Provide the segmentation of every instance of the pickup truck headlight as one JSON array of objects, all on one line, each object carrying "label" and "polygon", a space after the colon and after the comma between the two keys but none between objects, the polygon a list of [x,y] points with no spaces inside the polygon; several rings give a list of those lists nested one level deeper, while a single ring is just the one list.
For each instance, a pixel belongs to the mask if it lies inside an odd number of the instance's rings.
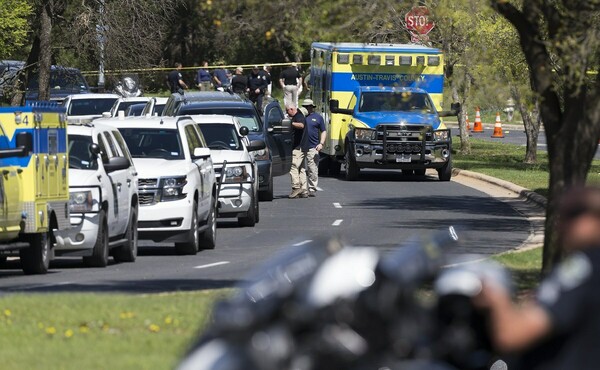
[{"label": "pickup truck headlight", "polygon": [[98,201],[94,200],[94,196],[99,192],[91,190],[78,190],[76,191],[71,191],[70,194],[69,205],[71,213],[75,213],[98,212],[99,210]]},{"label": "pickup truck headlight", "polygon": [[234,166],[230,167],[227,167],[224,174],[224,183],[238,183],[248,181],[250,181],[250,176],[249,176],[245,166]]},{"label": "pickup truck headlight", "polygon": [[442,131],[434,131],[434,141],[448,141],[449,139],[449,131],[445,130],[440,130]]},{"label": "pickup truck headlight", "polygon": [[372,140],[376,140],[376,130],[370,129],[360,128],[356,128],[354,132],[356,140],[365,140],[369,141]]},{"label": "pickup truck headlight", "polygon": [[254,152],[255,159],[258,160],[269,160],[269,152],[268,148],[264,148],[266,149],[259,150]]},{"label": "pickup truck headlight", "polygon": [[161,201],[170,201],[177,200],[185,198],[186,194],[183,193],[183,189],[187,182],[185,175],[179,177],[161,178],[160,186],[162,190],[162,194]]}]

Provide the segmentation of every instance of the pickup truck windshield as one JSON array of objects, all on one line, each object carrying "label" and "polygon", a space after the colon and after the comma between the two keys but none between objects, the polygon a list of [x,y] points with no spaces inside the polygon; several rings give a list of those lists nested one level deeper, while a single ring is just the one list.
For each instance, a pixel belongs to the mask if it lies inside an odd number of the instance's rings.
[{"label": "pickup truck windshield", "polygon": [[73,169],[96,170],[98,169],[97,157],[92,154],[89,149],[93,139],[89,136],[77,135],[68,135],[69,168]]},{"label": "pickup truck windshield", "polygon": [[186,109],[187,107],[183,106],[180,111],[179,115],[228,115],[237,117],[239,120],[241,125],[247,127],[252,132],[260,132],[262,129],[260,120],[256,111],[252,108],[228,108],[224,107],[218,108],[192,108]]},{"label": "pickup truck windshield", "polygon": [[199,126],[206,141],[209,148],[217,150],[242,150],[242,147],[234,126],[229,124],[201,124]]},{"label": "pickup truck windshield", "polygon": [[98,115],[102,115],[103,112],[109,112],[113,106],[117,99],[109,98],[102,98],[100,99],[75,99],[71,100],[67,113],[68,116],[75,116]]},{"label": "pickup truck windshield", "polygon": [[174,129],[131,128],[118,128],[130,151],[133,158],[157,158],[171,160],[180,160],[185,158],[179,136],[178,131]]},{"label": "pickup truck windshield", "polygon": [[435,113],[432,102],[426,93],[401,93],[379,92],[366,92],[361,95],[359,110],[361,112],[410,112]]}]

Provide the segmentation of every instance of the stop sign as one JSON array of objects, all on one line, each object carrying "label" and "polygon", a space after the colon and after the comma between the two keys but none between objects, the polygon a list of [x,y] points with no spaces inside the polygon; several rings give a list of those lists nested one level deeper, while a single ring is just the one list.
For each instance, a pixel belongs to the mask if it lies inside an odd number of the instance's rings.
[{"label": "stop sign", "polygon": [[410,31],[423,35],[427,34],[434,28],[435,24],[429,17],[430,13],[428,8],[424,6],[419,6],[411,9],[410,11],[406,13],[405,18],[406,28]]}]

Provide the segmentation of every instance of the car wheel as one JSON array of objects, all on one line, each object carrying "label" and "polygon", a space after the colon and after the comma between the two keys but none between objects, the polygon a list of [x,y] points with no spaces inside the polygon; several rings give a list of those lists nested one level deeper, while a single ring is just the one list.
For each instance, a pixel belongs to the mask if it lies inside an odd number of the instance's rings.
[{"label": "car wheel", "polygon": [[200,247],[203,249],[214,249],[216,246],[217,224],[217,209],[216,203],[212,205],[208,216],[207,225],[207,229],[201,234],[200,239]]},{"label": "car wheel", "polygon": [[269,181],[269,186],[267,190],[260,191],[259,194],[259,199],[262,201],[272,201],[274,198],[274,190],[273,179],[272,175]]},{"label": "car wheel", "polygon": [[195,255],[199,250],[199,240],[200,236],[197,216],[197,212],[198,208],[197,201],[194,201],[192,211],[191,224],[191,228],[188,232],[187,238],[186,242],[180,243],[175,244],[176,251],[180,254],[187,255]]},{"label": "car wheel", "polygon": [[356,159],[351,155],[350,150],[348,147],[351,144],[347,144],[346,146],[345,161],[345,179],[348,181],[353,181],[357,179],[359,175],[359,171],[360,171],[356,162]]},{"label": "car wheel", "polygon": [[257,209],[256,205],[257,201],[254,197],[251,201],[251,203],[246,216],[238,218],[238,222],[239,226],[246,227],[254,227],[257,222],[257,212],[256,214]]},{"label": "car wheel", "polygon": [[452,167],[453,169],[452,161],[451,156],[443,167],[437,170],[438,172],[438,177],[440,181],[450,181],[452,176]]},{"label": "car wheel", "polygon": [[402,175],[409,176],[413,176],[415,174],[415,170],[410,170],[406,169],[408,170],[402,170]]},{"label": "car wheel", "polygon": [[133,207],[132,210],[128,227],[126,237],[127,242],[123,245],[117,248],[114,252],[114,258],[116,262],[135,262],[138,252],[138,245],[137,214],[137,207]]},{"label": "car wheel", "polygon": [[31,275],[34,274],[44,274],[48,271],[50,260],[50,244],[51,238],[49,233],[40,233],[32,236],[29,242],[29,248],[22,249],[19,251],[22,268],[25,274]]},{"label": "car wheel", "polygon": [[416,169],[418,170],[414,170],[415,175],[418,176],[425,176],[426,172],[426,169]]},{"label": "car wheel", "polygon": [[329,172],[330,176],[335,177],[339,177],[341,172],[341,162],[335,159],[331,159],[329,167]]},{"label": "car wheel", "polygon": [[104,209],[99,214],[99,225],[96,242],[93,248],[92,256],[82,258],[84,263],[87,267],[106,267],[108,263],[109,253],[109,248],[108,241],[109,243],[108,229],[107,222]]}]

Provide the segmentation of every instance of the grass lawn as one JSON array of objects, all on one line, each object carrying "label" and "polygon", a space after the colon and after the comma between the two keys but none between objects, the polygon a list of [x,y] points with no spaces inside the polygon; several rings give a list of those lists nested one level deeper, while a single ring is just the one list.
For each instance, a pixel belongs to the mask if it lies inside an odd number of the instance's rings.
[{"label": "grass lawn", "polygon": [[3,370],[21,369],[172,369],[199,330],[205,324],[214,301],[228,293],[228,290],[144,295],[92,294],[21,294],[6,295],[0,298],[0,356]]},{"label": "grass lawn", "polygon": [[[479,139],[471,138],[472,155],[466,155],[454,154],[454,166],[461,169],[470,170],[506,180],[532,190],[542,195],[546,196],[548,192],[548,180],[549,178],[547,153],[538,150],[538,164],[526,164],[522,162],[525,156],[525,147],[499,142],[491,142]],[[588,176],[588,183],[600,185],[600,161],[595,160]],[[457,139],[455,149],[460,145]]]},{"label": "grass lawn", "polygon": [[540,279],[540,274],[542,263],[542,248],[536,248],[532,250],[512,252],[503,254],[493,257],[493,259],[502,264],[510,270],[516,289],[519,295],[524,294],[538,286]]}]

